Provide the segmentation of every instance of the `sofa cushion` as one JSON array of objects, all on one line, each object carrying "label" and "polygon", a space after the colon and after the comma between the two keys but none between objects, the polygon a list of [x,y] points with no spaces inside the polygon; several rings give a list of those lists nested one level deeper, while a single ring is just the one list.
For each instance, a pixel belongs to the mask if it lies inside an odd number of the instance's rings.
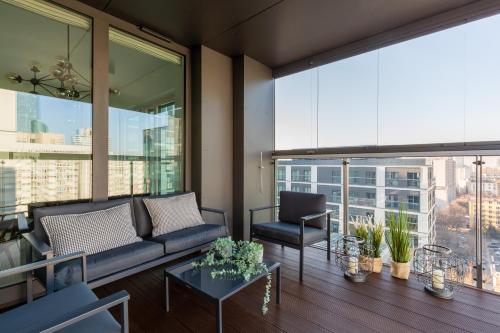
[{"label": "sofa cushion", "polygon": [[[144,241],[131,244],[92,255],[87,257],[87,278],[89,282],[114,273],[134,267],[161,257],[164,255],[164,247],[157,242]],[[72,284],[81,281],[81,260],[76,260],[66,263],[60,264],[55,267],[55,276],[56,290]]]},{"label": "sofa cushion", "polygon": [[[39,327],[55,319],[64,313],[74,311],[99,299],[84,283],[79,283],[72,286],[46,296],[29,303],[6,312],[0,315],[1,329],[2,333],[33,332],[35,327]],[[67,332],[78,333],[82,332],[104,333],[121,332],[121,326],[111,315],[108,311],[104,311],[60,330],[57,332]]]},{"label": "sofa cushion", "polygon": [[[49,240],[41,223],[41,218],[45,216],[65,215],[72,214],[78,214],[90,212],[98,210],[102,210],[121,205],[126,203],[130,205],[132,213],[133,211],[132,201],[131,198],[123,198],[121,199],[117,199],[102,201],[84,203],[66,204],[42,207],[34,208],[33,210],[34,228],[34,232],[37,238],[48,244]],[[132,214],[132,219],[135,225],[134,215]]]},{"label": "sofa cushion", "polygon": [[159,198],[145,198],[143,199],[151,218],[153,228],[152,233],[153,237],[192,227],[199,225],[204,224],[203,220],[197,206],[195,194],[193,193],[186,193],[188,194]]},{"label": "sofa cushion", "polygon": [[110,208],[81,214],[74,214],[50,216],[45,216],[41,218],[41,222],[49,239],[49,242],[56,256],[82,251],[90,255],[143,240],[137,235],[133,225],[131,207],[129,203]]},{"label": "sofa cushion", "polygon": [[[300,245],[300,225],[294,223],[276,222],[271,222],[269,223],[261,223],[253,225],[253,230],[255,237],[261,236],[292,244]],[[304,244],[307,245],[326,239],[327,235],[327,230],[321,229],[315,227],[305,226],[304,229]]]},{"label": "sofa cushion", "polygon": [[151,236],[152,232],[152,222],[148,210],[143,201],[146,198],[153,199],[158,198],[162,198],[180,195],[187,194],[182,192],[180,193],[174,193],[166,195],[160,195],[152,196],[148,195],[142,196],[134,196],[132,200],[133,200],[133,208],[137,232],[139,236],[144,237]]},{"label": "sofa cushion", "polygon": [[[322,194],[306,193],[286,191],[280,191],[280,197],[279,220],[283,222],[294,223],[300,223],[302,217],[309,215],[326,212],[326,196]],[[326,217],[323,216],[306,222],[305,225],[318,228],[326,228]]]},{"label": "sofa cushion", "polygon": [[201,245],[209,243],[220,237],[227,236],[227,229],[224,225],[208,224],[204,224],[184,229],[165,234],[152,238],[151,240],[165,245],[165,253],[168,254],[179,252],[185,250]]}]

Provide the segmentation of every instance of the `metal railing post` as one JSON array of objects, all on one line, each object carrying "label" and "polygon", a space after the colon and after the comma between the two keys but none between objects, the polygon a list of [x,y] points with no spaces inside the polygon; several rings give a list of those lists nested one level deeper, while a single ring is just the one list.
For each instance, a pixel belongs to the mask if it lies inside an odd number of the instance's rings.
[{"label": "metal railing post", "polygon": [[475,169],[476,175],[475,198],[476,202],[475,211],[475,218],[476,246],[476,283],[476,287],[482,289],[483,280],[482,267],[482,201],[482,164],[484,163],[481,156],[476,156],[476,160],[474,163],[476,167]]},{"label": "metal railing post", "polygon": [[349,159],[345,158],[344,160],[343,158],[343,172],[342,170],[343,178],[343,185],[342,183],[343,189],[343,226],[344,234],[347,235],[349,234],[348,218],[349,196]]}]

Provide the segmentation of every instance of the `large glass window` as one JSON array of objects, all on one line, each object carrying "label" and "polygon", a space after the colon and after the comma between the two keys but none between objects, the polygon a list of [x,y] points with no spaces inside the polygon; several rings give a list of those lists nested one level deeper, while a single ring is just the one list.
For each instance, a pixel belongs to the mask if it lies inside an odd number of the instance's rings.
[{"label": "large glass window", "polygon": [[319,67],[277,79],[275,87],[275,99],[276,125],[275,135],[276,149],[398,145],[500,141],[500,135],[495,125],[500,123],[500,96],[497,92],[500,85],[500,39],[496,38],[500,27],[500,14],[352,57]]},{"label": "large glass window", "polygon": [[23,6],[23,2],[11,1],[0,1],[0,114],[0,216],[26,210],[29,203],[91,198],[92,173],[91,156],[92,132],[91,80],[91,20],[43,1],[34,6]]},{"label": "large glass window", "polygon": [[184,159],[183,144],[184,122],[184,60],[182,56],[114,29],[110,29],[109,67],[110,71],[109,145],[109,196],[149,193],[154,194],[163,194],[183,190],[183,169]]}]

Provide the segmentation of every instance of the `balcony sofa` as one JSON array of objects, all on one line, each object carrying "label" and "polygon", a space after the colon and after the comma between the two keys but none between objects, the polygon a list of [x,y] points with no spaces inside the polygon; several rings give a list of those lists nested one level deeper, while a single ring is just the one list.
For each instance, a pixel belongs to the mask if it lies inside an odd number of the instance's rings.
[{"label": "balcony sofa", "polygon": [[[203,224],[176,231],[152,238],[152,225],[151,218],[143,201],[146,196],[138,196],[97,202],[67,204],[55,206],[34,208],[33,212],[34,228],[32,232],[23,234],[24,238],[31,244],[35,253],[47,259],[53,257],[53,251],[49,245],[49,241],[41,222],[41,218],[47,216],[79,214],[108,209],[119,205],[130,204],[133,225],[141,241],[87,256],[87,281],[91,289],[187,255],[207,249],[214,240],[220,237],[227,236],[227,214],[222,210],[200,207],[199,210],[220,214],[224,224]],[[46,281],[47,287],[58,290],[80,281],[82,276],[81,267],[76,261],[57,265],[52,268],[48,268],[41,278]],[[147,198],[159,198],[163,196],[147,196]]]}]

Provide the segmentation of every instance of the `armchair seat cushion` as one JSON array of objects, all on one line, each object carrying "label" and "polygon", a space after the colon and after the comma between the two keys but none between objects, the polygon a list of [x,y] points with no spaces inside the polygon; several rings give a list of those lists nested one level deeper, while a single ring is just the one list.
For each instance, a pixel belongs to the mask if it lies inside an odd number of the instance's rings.
[{"label": "armchair seat cushion", "polygon": [[[260,236],[280,241],[297,245],[300,245],[300,225],[294,223],[278,222],[272,222],[268,223],[253,224],[253,232],[256,239]],[[327,231],[323,229],[319,229],[315,227],[306,226],[304,228],[304,244],[307,245],[326,239],[327,235]]]},{"label": "armchair seat cushion", "polygon": [[[146,241],[141,241],[88,256],[87,259],[87,279],[90,281],[136,266],[161,257],[164,255],[164,250],[162,245],[154,242]],[[81,263],[77,260],[68,263],[60,264],[55,267],[55,285],[57,290],[65,287],[81,280]]]},{"label": "armchair seat cushion", "polygon": [[204,224],[187,228],[157,236],[150,239],[152,241],[160,243],[164,245],[166,254],[170,254],[178,252],[211,242],[220,237],[227,236],[227,229],[224,225],[210,224]]},{"label": "armchair seat cushion", "polygon": [[[64,313],[68,313],[98,300],[95,294],[90,290],[88,286],[82,283],[78,283],[60,291],[53,293],[29,303],[4,313],[0,314],[1,332],[5,333],[16,332],[35,332],[34,328],[51,322]],[[109,312],[104,311],[67,327],[57,332],[68,332],[77,333],[84,332],[102,333],[121,332],[121,325],[113,318]]]}]

